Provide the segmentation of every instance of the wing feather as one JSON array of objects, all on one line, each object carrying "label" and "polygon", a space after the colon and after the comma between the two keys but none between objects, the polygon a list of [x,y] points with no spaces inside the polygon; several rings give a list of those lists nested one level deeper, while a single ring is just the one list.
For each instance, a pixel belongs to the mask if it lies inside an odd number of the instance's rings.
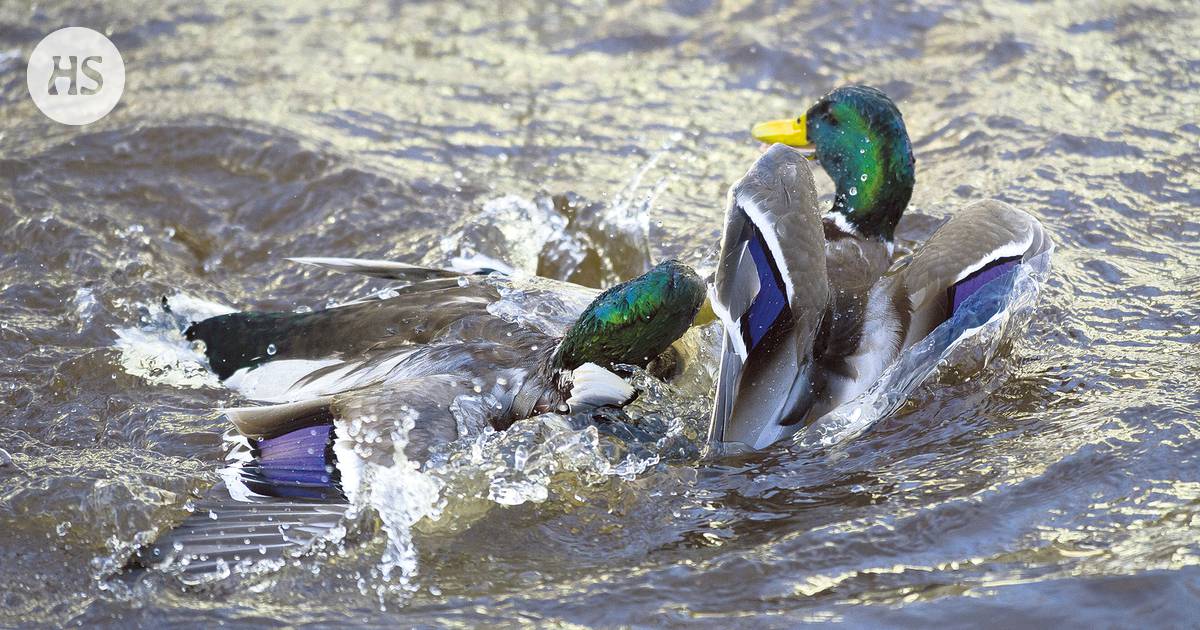
[{"label": "wing feather", "polygon": [[[730,189],[722,247],[711,293],[713,310],[723,322],[726,331],[709,439],[740,442],[758,448],[794,430],[789,425],[811,406],[814,392],[811,381],[813,342],[829,305],[829,284],[825,256],[824,228],[817,206],[815,183],[806,159],[791,148],[776,144],[763,154],[745,176]],[[786,305],[777,304],[786,295]]]},{"label": "wing feather", "polygon": [[905,347],[923,338],[950,315],[951,300],[948,292],[958,283],[994,264],[1009,259],[1025,261],[1041,253],[1052,245],[1042,225],[1036,218],[1003,202],[987,200],[970,204],[955,214],[909,257],[898,262],[884,279],[889,282],[899,282],[908,296],[912,315],[910,326],[904,342]]}]

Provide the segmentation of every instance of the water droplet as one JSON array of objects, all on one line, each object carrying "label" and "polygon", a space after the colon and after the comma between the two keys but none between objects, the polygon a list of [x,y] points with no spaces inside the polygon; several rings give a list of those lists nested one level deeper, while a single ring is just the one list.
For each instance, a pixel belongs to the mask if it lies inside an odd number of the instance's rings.
[{"label": "water droplet", "polygon": [[175,541],[172,546],[173,546],[173,549],[177,552],[182,551],[183,547],[183,544],[179,541]]},{"label": "water droplet", "polygon": [[457,280],[458,286],[463,287],[467,287],[469,284],[469,279],[465,276],[460,276]]},{"label": "water droplet", "polygon": [[858,191],[857,192],[857,188],[852,186],[849,190],[849,195],[852,196],[856,196]]},{"label": "water droplet", "polygon": [[270,356],[274,356],[277,352],[277,348],[275,344],[269,344],[266,349],[267,355]]},{"label": "water droplet", "polygon": [[868,177],[869,176],[865,173],[862,173],[860,177],[860,181],[864,182],[867,181]]}]

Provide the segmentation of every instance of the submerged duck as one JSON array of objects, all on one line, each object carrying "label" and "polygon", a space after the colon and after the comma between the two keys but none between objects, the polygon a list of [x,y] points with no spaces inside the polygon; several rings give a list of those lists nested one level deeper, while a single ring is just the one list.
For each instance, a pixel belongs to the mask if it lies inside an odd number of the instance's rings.
[{"label": "submerged duck", "polygon": [[[314,312],[240,312],[216,316],[191,325],[184,333],[189,341],[202,341],[211,368],[226,384],[254,400],[271,404],[226,410],[230,419],[246,437],[273,436],[312,424],[313,417],[337,421],[348,408],[371,398],[376,405],[402,406],[419,417],[406,446],[409,457],[420,461],[431,447],[457,438],[464,421],[503,430],[516,421],[540,413],[627,402],[633,389],[609,369],[621,364],[644,367],[687,331],[703,300],[703,284],[692,269],[674,260],[665,261],[639,277],[609,289],[596,297],[561,338],[501,308],[515,281],[502,275],[466,274],[384,261],[302,258],[295,261],[410,283],[378,299],[364,300]],[[449,405],[462,395],[480,401],[478,413],[453,413]],[[554,294],[553,287],[537,288],[533,296]]]},{"label": "submerged duck", "polygon": [[424,462],[433,448],[490,426],[500,431],[521,420],[543,412],[565,412],[629,402],[635,390],[612,370],[629,365],[644,367],[687,331],[704,299],[704,284],[691,268],[672,260],[596,296],[561,336],[535,313],[542,306],[570,313],[574,286],[536,278],[520,279],[493,273],[461,273],[383,261],[308,258],[293,260],[343,272],[355,272],[409,283],[382,296],[313,312],[235,312],[195,322],[184,331],[187,339],[202,342],[211,368],[226,385],[263,404],[224,410],[244,440],[219,484],[190,519],[138,553],[133,562],[142,567],[173,560],[189,574],[210,574],[246,558],[275,557],[284,549],[305,545],[337,525],[357,492],[366,463],[391,464],[401,451],[409,461]]},{"label": "submerged duck", "polygon": [[[798,118],[757,124],[751,132],[758,140],[774,144],[730,190],[718,266],[709,297],[726,330],[709,439],[761,448],[792,434],[839,405],[863,393],[906,348],[924,338],[983,286],[1051,246],[1040,223],[1028,214],[996,200],[972,203],[955,214],[911,254],[893,261],[895,230],[913,192],[915,172],[911,146],[899,109],[883,92],[862,85],[834,89]],[[836,184],[832,207],[820,210],[809,160],[816,160]]]}]

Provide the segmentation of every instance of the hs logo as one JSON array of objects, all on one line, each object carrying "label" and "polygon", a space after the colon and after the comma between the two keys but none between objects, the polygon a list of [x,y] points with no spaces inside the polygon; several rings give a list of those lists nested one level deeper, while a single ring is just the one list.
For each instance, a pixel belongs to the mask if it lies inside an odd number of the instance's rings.
[{"label": "hs logo", "polygon": [[[64,68],[63,56],[52,56],[53,66],[47,87],[48,95],[60,95],[56,82],[60,78],[69,78],[69,86],[65,94],[72,95],[93,95],[99,92],[104,86],[103,75],[90,64],[103,64],[103,56],[90,56],[84,57],[81,64],[77,55],[66,56],[67,64]],[[95,84],[94,88],[78,86],[77,75],[79,70]]]},{"label": "hs logo", "polygon": [[125,84],[125,68],[120,53],[110,40],[99,32],[83,27],[67,27],[49,34],[39,42],[30,55],[27,68],[27,85],[30,96],[37,108],[54,121],[69,125],[86,125],[99,120],[112,111],[122,97]]}]

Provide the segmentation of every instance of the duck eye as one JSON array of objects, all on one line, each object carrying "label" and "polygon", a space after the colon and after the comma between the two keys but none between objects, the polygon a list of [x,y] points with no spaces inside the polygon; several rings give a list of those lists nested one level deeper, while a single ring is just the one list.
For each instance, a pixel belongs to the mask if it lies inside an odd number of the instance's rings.
[{"label": "duck eye", "polygon": [[831,111],[826,114],[826,120],[829,124],[833,126],[837,126],[839,121],[836,115]]}]

